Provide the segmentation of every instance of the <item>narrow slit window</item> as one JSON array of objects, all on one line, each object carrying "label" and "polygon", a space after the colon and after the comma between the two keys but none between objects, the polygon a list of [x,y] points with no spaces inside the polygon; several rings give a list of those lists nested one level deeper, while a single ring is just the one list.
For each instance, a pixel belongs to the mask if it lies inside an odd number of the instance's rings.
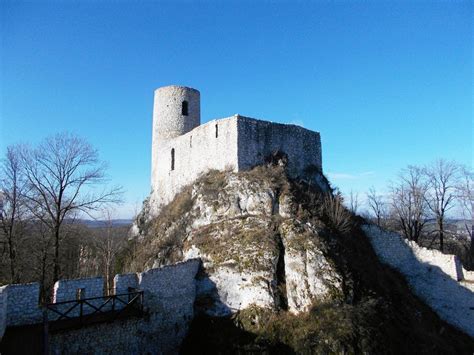
[{"label": "narrow slit window", "polygon": [[218,138],[218,126],[216,123],[215,128],[215,137]]},{"label": "narrow slit window", "polygon": [[191,149],[192,147],[192,136],[190,136],[190,140],[189,145]]},{"label": "narrow slit window", "polygon": [[187,116],[188,114],[188,101],[183,101],[182,104],[182,115]]},{"label": "narrow slit window", "polygon": [[85,299],[85,288],[78,288],[76,291],[76,300],[80,300]]},{"label": "narrow slit window", "polygon": [[171,170],[174,170],[175,168],[175,150],[176,149],[172,148],[171,153]]}]

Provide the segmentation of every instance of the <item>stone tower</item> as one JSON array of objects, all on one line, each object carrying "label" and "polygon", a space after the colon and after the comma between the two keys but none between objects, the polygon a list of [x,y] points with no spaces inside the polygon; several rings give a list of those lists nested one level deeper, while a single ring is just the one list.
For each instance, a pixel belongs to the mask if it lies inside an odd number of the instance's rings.
[{"label": "stone tower", "polygon": [[188,87],[171,85],[171,86],[162,87],[155,90],[154,97],[152,143],[152,189],[155,181],[154,177],[157,167],[159,145],[165,141],[182,135],[192,130],[200,125],[200,91]]},{"label": "stone tower", "polygon": [[156,90],[154,96],[153,125],[153,141],[165,139],[174,138],[190,131],[200,125],[200,92],[195,89],[179,86],[166,86]]}]

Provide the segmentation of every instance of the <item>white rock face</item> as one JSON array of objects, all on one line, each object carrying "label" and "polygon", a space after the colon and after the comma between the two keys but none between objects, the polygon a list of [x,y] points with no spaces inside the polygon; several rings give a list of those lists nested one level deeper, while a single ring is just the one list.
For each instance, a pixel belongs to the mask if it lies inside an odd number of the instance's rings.
[{"label": "white rock face", "polygon": [[375,226],[366,225],[363,228],[380,260],[400,271],[406,278],[412,290],[432,308],[442,319],[464,331],[474,338],[474,288],[472,283],[458,280],[465,278],[464,272],[469,279],[472,273],[465,271],[453,255],[447,255],[435,250],[428,250],[404,239],[400,235],[382,230]]},{"label": "white rock face", "polygon": [[[231,169],[223,171],[219,169],[203,175],[177,197],[174,201],[185,209],[172,204],[162,210],[164,223],[152,232],[156,235],[149,245],[158,247],[156,251],[144,257],[147,267],[157,267],[178,261],[199,258],[203,261],[203,273],[197,277],[197,302],[199,310],[213,316],[226,315],[253,306],[277,310],[286,309],[293,313],[305,312],[317,301],[323,302],[342,294],[340,276],[325,254],[323,248],[325,244],[319,234],[317,229],[298,220],[297,215],[301,210],[300,201],[294,196],[285,174],[285,166],[279,165],[271,168],[259,167],[248,172],[237,173]],[[149,221],[154,216],[153,207],[155,203],[152,198],[145,208],[140,220]],[[324,177],[314,176],[313,186],[320,186],[322,192],[327,192],[329,187]],[[140,231],[148,228],[138,225]],[[172,219],[168,214],[173,213]]]},{"label": "white rock face", "polygon": [[[262,170],[247,174],[237,174],[231,171],[219,172],[204,176],[195,183],[188,193],[191,206],[170,225],[165,225],[161,232],[161,238],[166,241],[176,234],[176,226],[183,220],[185,228],[178,233],[185,234],[180,253],[182,260],[201,258],[206,273],[198,278],[198,298],[202,300],[206,313],[213,315],[225,315],[253,305],[273,309],[286,308],[293,313],[307,311],[312,304],[340,294],[340,277],[322,251],[320,237],[317,230],[300,222],[294,214],[297,210],[297,202],[287,187],[275,183],[279,175],[265,177],[266,171]],[[166,259],[168,249],[157,253],[150,266],[157,267],[176,260]]]},{"label": "white rock face", "polygon": [[[182,248],[182,259],[201,258],[206,274],[201,276],[198,285],[198,296],[206,306],[206,313],[212,315],[225,315],[254,305],[266,308],[275,309],[287,306],[292,313],[305,312],[317,300],[322,301],[340,293],[340,280],[335,270],[322,251],[317,230],[298,221],[294,215],[296,210],[293,196],[287,190],[284,194],[268,179],[248,178],[228,171],[199,180],[191,189],[192,206],[187,214],[180,219],[187,218],[186,236]],[[162,235],[170,235],[172,228],[168,228]],[[153,266],[160,266],[161,260]]]},{"label": "white rock face", "polygon": [[326,258],[316,244],[314,237],[317,236],[317,232],[306,226],[299,225],[297,222],[290,220],[283,223],[280,228],[282,240],[285,252],[284,256],[285,262],[285,273],[288,308],[290,312],[297,313],[308,310],[314,300],[324,300],[332,296],[340,290],[340,282],[339,277],[334,268]]}]

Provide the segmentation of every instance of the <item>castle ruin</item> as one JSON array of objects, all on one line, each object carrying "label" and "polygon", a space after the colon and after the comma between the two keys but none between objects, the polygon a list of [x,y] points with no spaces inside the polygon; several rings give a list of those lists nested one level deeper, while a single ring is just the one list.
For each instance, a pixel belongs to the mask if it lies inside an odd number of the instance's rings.
[{"label": "castle ruin", "polygon": [[322,172],[321,142],[319,133],[295,125],[274,123],[236,115],[225,118],[213,120],[201,125],[200,104],[200,92],[196,89],[180,86],[167,86],[156,89],[154,99],[152,143],[151,203],[152,211],[156,214],[164,204],[168,204],[182,188],[191,183],[203,173],[211,169],[220,170],[245,171],[263,163],[270,156],[279,152],[286,155],[288,162],[288,173],[293,177],[303,176],[308,169]]}]

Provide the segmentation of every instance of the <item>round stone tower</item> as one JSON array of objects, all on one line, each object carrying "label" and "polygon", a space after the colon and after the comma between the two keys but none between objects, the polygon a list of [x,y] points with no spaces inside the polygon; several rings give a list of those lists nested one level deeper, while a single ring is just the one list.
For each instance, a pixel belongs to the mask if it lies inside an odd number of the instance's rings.
[{"label": "round stone tower", "polygon": [[[200,92],[196,89],[180,86],[167,86],[156,89],[154,95],[153,123],[152,134],[152,171],[151,184],[155,197],[160,194],[160,177],[169,174],[169,166],[174,165],[175,148],[171,140],[190,131],[200,125]],[[168,163],[169,158],[174,162]],[[177,150],[175,154],[180,154]]]},{"label": "round stone tower", "polygon": [[180,86],[166,86],[155,90],[154,98],[153,121],[153,143],[166,139],[177,137],[190,131],[194,128],[200,125],[200,92],[196,89]]}]

